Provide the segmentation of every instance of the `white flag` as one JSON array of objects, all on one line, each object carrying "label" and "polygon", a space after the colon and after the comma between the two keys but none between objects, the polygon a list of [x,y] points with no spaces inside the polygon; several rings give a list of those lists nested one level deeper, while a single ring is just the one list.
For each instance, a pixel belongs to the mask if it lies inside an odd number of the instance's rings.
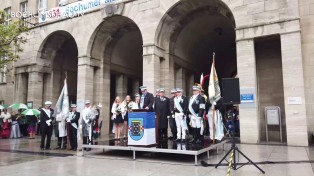
[{"label": "white flag", "polygon": [[214,100],[216,102],[221,98],[221,94],[219,84],[218,78],[215,68],[215,62],[213,59],[213,63],[212,63],[210,76],[209,83],[208,92],[210,101],[212,104]]},{"label": "white flag", "polygon": [[58,100],[56,105],[56,109],[55,113],[60,114],[58,113],[62,113],[63,117],[68,117],[69,111],[69,102],[68,91],[66,79],[64,81],[64,85]]}]

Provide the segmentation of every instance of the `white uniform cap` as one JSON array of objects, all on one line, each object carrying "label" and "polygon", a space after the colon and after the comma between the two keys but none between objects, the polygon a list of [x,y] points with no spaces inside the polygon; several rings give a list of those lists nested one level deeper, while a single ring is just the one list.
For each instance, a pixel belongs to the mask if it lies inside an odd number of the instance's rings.
[{"label": "white uniform cap", "polygon": [[52,105],[52,102],[51,101],[47,101],[46,100],[45,105]]}]

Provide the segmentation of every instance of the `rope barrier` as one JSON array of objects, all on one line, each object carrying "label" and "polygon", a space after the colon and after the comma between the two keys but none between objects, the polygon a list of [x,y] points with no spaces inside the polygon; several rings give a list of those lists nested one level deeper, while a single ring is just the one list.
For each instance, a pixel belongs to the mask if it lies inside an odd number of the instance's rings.
[{"label": "rope barrier", "polygon": [[227,172],[227,176],[230,176],[230,174],[232,166],[233,159],[234,153],[234,149],[231,153],[231,154],[230,158]]}]

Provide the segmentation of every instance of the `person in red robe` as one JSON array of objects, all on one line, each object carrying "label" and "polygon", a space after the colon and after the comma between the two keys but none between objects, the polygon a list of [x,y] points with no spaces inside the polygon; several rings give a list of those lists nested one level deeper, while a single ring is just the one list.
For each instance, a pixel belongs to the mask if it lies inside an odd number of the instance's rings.
[{"label": "person in red robe", "polygon": [[1,117],[3,120],[2,129],[0,137],[5,138],[9,138],[10,136],[10,128],[11,118],[11,114],[7,112],[7,109],[4,109],[0,116],[1,116]]}]

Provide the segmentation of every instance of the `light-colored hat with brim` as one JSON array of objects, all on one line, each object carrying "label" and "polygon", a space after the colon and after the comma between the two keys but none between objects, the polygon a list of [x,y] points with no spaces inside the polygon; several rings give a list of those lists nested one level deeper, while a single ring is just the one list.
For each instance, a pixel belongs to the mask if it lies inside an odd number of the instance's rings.
[{"label": "light-colored hat with brim", "polygon": [[140,97],[140,94],[136,93],[135,96],[136,97]]},{"label": "light-colored hat with brim", "polygon": [[193,91],[200,91],[202,89],[198,86],[193,86]]},{"label": "light-colored hat with brim", "polygon": [[165,90],[164,88],[160,88],[159,91],[159,92],[163,92],[164,94]]},{"label": "light-colored hat with brim", "polygon": [[51,101],[47,101],[43,104],[48,105],[52,105],[52,102]]},{"label": "light-colored hat with brim", "polygon": [[176,89],[172,89],[171,92],[171,94],[173,94],[177,92],[177,90]]},{"label": "light-colored hat with brim", "polygon": [[156,93],[159,93],[160,91],[160,89],[156,89]]},{"label": "light-colored hat with brim", "polygon": [[147,86],[140,86],[141,91],[146,90],[147,90]]},{"label": "light-colored hat with brim", "polygon": [[85,103],[86,104],[90,104],[90,100],[86,100]]},{"label": "light-colored hat with brim", "polygon": [[76,108],[78,106],[75,104],[71,104],[71,108]]},{"label": "light-colored hat with brim", "polygon": [[183,92],[183,89],[182,88],[178,88],[177,87],[176,92]]}]

